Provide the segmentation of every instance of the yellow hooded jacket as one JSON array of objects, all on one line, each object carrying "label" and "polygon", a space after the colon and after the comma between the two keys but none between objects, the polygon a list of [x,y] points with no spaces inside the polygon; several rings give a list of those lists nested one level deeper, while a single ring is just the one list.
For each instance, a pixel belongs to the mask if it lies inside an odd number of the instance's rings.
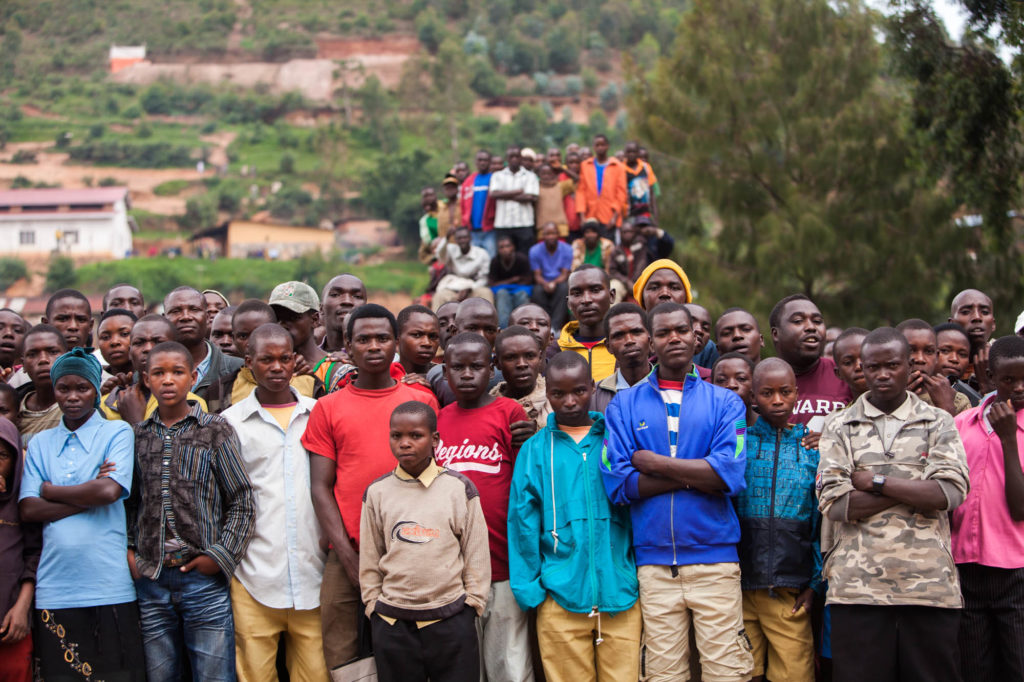
[{"label": "yellow hooded jacket", "polygon": [[579,331],[579,321],[571,321],[563,327],[558,338],[558,348],[563,351],[570,350],[578,353],[588,360],[591,368],[592,377],[596,383],[613,374],[616,368],[616,361],[608,349],[606,339],[603,339],[591,348],[588,348],[574,338],[574,334]]}]

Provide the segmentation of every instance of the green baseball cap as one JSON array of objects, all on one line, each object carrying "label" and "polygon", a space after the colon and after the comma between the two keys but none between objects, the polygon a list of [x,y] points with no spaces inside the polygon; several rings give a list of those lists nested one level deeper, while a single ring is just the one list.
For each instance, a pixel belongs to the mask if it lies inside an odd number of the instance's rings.
[{"label": "green baseball cap", "polygon": [[319,310],[320,304],[318,295],[312,287],[302,282],[290,281],[278,285],[272,291],[268,303],[272,306],[279,306],[300,314],[309,311]]}]

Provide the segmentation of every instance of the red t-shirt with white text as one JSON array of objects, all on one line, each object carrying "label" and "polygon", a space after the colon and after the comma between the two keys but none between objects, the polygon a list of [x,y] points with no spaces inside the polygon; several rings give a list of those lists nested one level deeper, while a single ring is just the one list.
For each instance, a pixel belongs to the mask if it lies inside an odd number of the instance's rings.
[{"label": "red t-shirt with white text", "polygon": [[512,446],[510,424],[529,419],[521,405],[516,401],[498,396],[490,405],[473,409],[464,409],[453,403],[443,408],[438,415],[438,431],[441,439],[435,455],[436,462],[441,466],[463,474],[473,482],[479,491],[482,509],[488,529],[492,574],[492,582],[509,580],[507,524],[510,488],[516,453]]},{"label": "red t-shirt with white text", "polygon": [[816,417],[823,417],[835,410],[846,406],[852,399],[851,391],[848,385],[835,375],[835,361],[830,357],[822,357],[810,372],[796,376],[798,395],[790,422],[806,424],[812,431],[821,432],[823,419],[816,420],[812,425],[811,420]]}]

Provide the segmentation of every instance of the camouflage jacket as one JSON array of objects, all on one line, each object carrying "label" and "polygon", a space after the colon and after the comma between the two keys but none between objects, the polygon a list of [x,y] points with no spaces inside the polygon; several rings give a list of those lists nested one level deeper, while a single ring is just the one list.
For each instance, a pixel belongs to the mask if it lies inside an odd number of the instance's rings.
[{"label": "camouflage jacket", "polygon": [[524,409],[531,420],[535,421],[539,430],[544,428],[547,424],[548,415],[552,414],[552,409],[546,397],[546,384],[544,376],[538,376],[535,388],[530,394],[521,398],[511,398],[506,394],[507,381],[502,381],[497,384],[489,391],[490,395],[497,397],[508,397],[519,403]]},{"label": "camouflage jacket", "polygon": [[[950,530],[948,513],[963,501],[969,486],[965,452],[951,416],[908,393],[908,400],[888,418],[892,443],[886,452],[882,438],[887,433],[885,416],[862,396],[844,410],[829,416],[820,440],[817,485],[820,511],[831,521],[829,536],[821,546],[824,558],[823,575],[828,581],[827,603],[874,605],[914,605],[960,609],[962,602],[956,568],[950,552]],[[947,501],[946,509],[924,513],[901,503],[872,516],[849,522],[847,512],[852,474],[861,469],[895,478],[938,481]]]}]

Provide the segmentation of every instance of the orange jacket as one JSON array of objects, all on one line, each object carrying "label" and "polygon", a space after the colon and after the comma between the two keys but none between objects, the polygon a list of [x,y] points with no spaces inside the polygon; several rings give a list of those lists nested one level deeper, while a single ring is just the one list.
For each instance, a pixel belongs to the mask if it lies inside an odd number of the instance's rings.
[{"label": "orange jacket", "polygon": [[613,223],[613,213],[618,213],[614,225],[620,225],[622,216],[628,213],[627,183],[624,164],[615,157],[609,155],[602,181],[602,190],[599,195],[597,189],[596,171],[593,158],[585,160],[581,165],[579,181],[576,194],[576,210],[584,215],[582,219],[595,218],[606,226]]}]

